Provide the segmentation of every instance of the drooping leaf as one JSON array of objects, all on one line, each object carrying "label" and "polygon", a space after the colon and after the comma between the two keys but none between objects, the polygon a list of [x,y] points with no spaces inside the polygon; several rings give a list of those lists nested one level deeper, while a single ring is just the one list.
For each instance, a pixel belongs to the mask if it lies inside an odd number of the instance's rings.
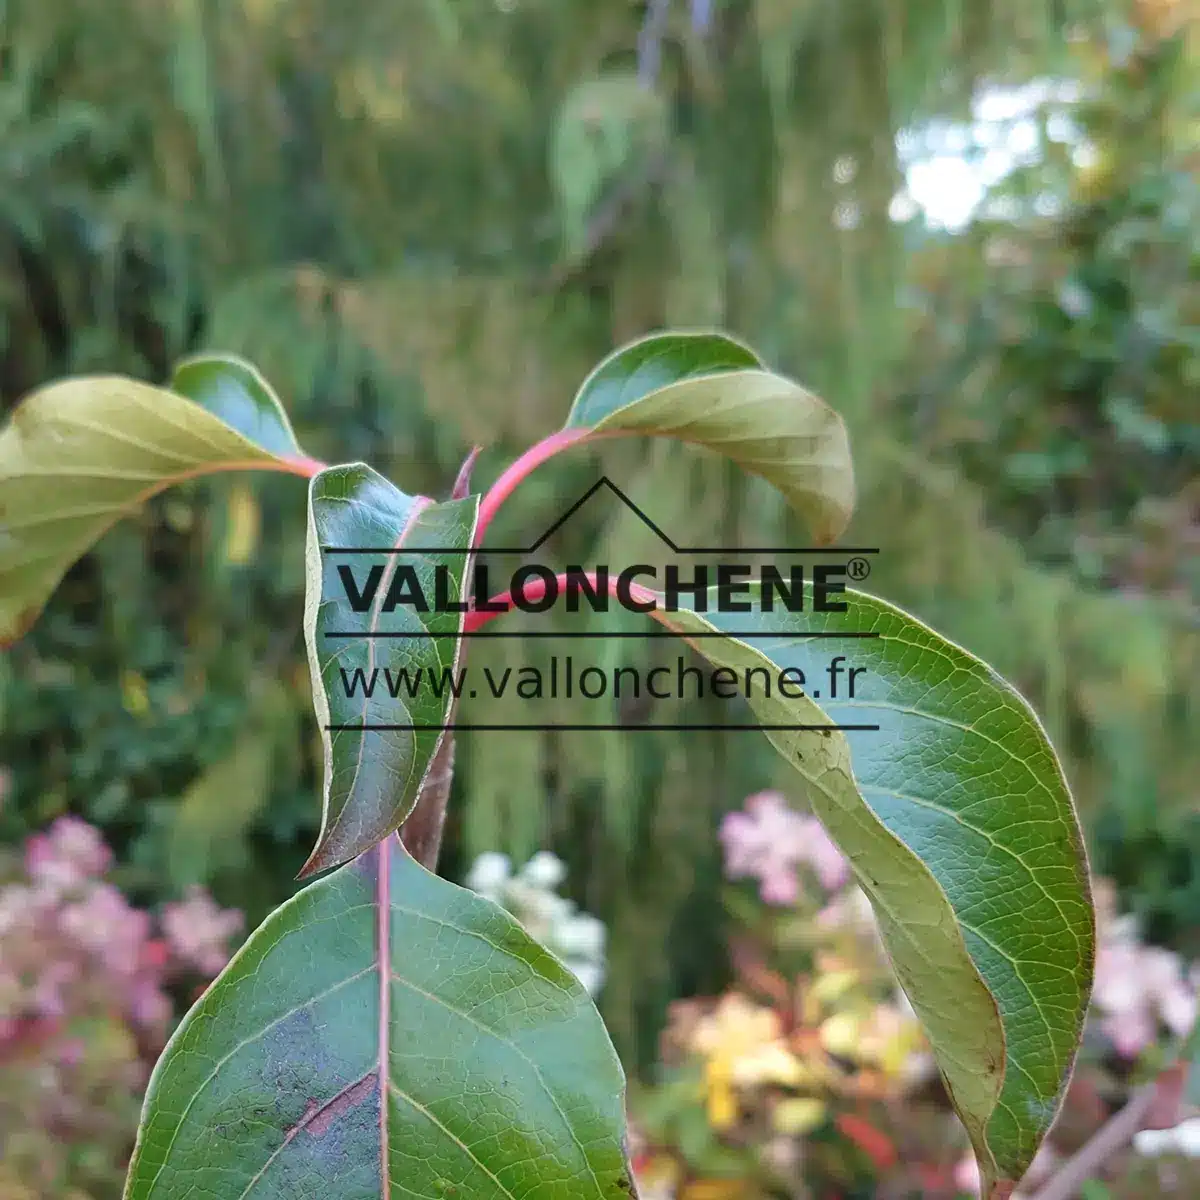
[{"label": "drooping leaf", "polygon": [[[766,696],[760,673],[747,698],[761,725],[869,725],[878,730],[770,729],[766,735],[806,781],[811,806],[851,861],[856,879],[870,899],[898,976],[928,1034],[953,1102],[972,1139],[985,1180],[1019,1181],[1054,1119],[1075,1059],[1092,984],[1095,930],[1085,849],[1074,806],[1054,752],[1029,704],[986,665],[892,605],[868,595],[849,591],[846,612],[718,612],[658,612],[661,622],[683,633],[716,630],[757,636],[697,639],[694,647],[716,664],[736,669],[801,670],[807,697],[786,699],[774,684]],[[838,689],[831,691],[830,665],[839,654]],[[864,632],[872,636],[840,640],[829,635]],[[861,668],[849,694],[849,669]]]},{"label": "drooping leaf", "polygon": [[171,391],[119,376],[80,377],[47,386],[24,399],[0,433],[0,644],[16,639],[29,627],[65,572],[111,525],[170,484],[208,473],[245,469],[270,469],[311,475],[311,465],[300,451],[280,402],[253,368],[235,358],[208,357],[181,364]]},{"label": "drooping leaf", "polygon": [[148,1090],[124,1200],[163,1200],[191,1193],[217,1200],[322,1196],[337,1200],[421,1197],[473,1200],[624,1200],[636,1195],[624,1153],[623,1073],[602,1022],[582,985],[499,906],[427,872],[390,836],[377,849],[301,890],[263,923],[183,1021],[155,1068]]},{"label": "drooping leaf", "polygon": [[347,862],[399,827],[412,808],[444,733],[456,684],[463,613],[448,610],[460,602],[478,510],[478,497],[439,503],[405,494],[364,464],[353,464],[325,469],[310,481],[304,627],[316,708],[324,746],[324,795],[322,829],[301,877]]},{"label": "drooping leaf", "polygon": [[622,433],[669,436],[711,448],[776,485],[795,509],[808,519],[819,542],[835,539],[847,525],[854,503],[854,478],[846,428],[837,412],[793,381],[769,370],[748,347],[723,334],[698,332],[653,335],[622,347],[600,363],[579,388],[565,426],[599,436]]},{"label": "drooping leaf", "polygon": [[178,364],[172,377],[171,390],[186,397],[241,433],[264,450],[284,458],[300,454],[290,422],[277,396],[257,369],[247,362],[234,356],[213,354],[192,357]]}]

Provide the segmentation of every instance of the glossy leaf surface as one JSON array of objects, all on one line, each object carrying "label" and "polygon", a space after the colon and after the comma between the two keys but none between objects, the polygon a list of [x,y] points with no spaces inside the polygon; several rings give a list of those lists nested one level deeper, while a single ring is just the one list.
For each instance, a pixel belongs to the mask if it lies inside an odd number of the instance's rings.
[{"label": "glossy leaf surface", "polygon": [[185,1018],[153,1072],[125,1194],[127,1200],[169,1200],[192,1195],[212,1200],[285,1200],[311,1195],[333,1200],[441,1200],[626,1200],[634,1194],[624,1151],[624,1076],[602,1022],[581,984],[497,905],[424,871],[392,837],[371,853],[306,887],[269,917]]},{"label": "glossy leaf surface", "polygon": [[[1095,934],[1087,862],[1079,824],[1059,763],[1036,717],[1022,697],[980,661],[881,599],[850,591],[845,612],[773,613],[658,613],[663,623],[684,633],[723,629],[769,636],[696,640],[696,650],[726,668],[802,671],[807,698],[766,697],[760,680],[751,690],[750,705],[762,725],[878,725],[878,730],[769,730],[766,735],[804,778],[812,807],[851,861],[856,878],[871,900],[896,972],[928,1034],[958,1111],[970,1133],[986,1179],[1012,1182],[1023,1174],[1055,1116],[1075,1058],[1091,990]],[[830,663],[839,654],[838,691],[831,690]],[[851,697],[847,680],[850,668],[860,668]],[[873,635],[843,640],[828,637],[842,632]]]},{"label": "glossy leaf surface", "polygon": [[0,433],[0,644],[16,639],[28,628],[68,568],[115,522],[135,511],[146,499],[174,483],[208,473],[248,469],[271,469],[311,475],[311,463],[302,455],[280,402],[253,368],[235,358],[209,357],[182,363],[171,391],[119,376],[71,378],[36,391],[19,404]]},{"label": "glossy leaf surface", "polygon": [[460,601],[478,509],[477,497],[441,503],[406,495],[369,467],[355,463],[322,470],[310,483],[305,628],[314,696],[325,751],[323,820],[318,842],[302,873],[306,875],[346,862],[398,828],[411,809],[445,731],[459,656],[463,613],[448,610]]},{"label": "glossy leaf surface", "polygon": [[837,538],[848,523],[855,501],[854,477],[846,429],[838,413],[794,381],[768,370],[749,348],[723,334],[701,333],[656,334],[623,347],[601,362],[580,387],[564,428],[590,430],[596,435],[631,433],[672,437],[714,450],[775,485],[797,511],[806,517],[820,543]]}]

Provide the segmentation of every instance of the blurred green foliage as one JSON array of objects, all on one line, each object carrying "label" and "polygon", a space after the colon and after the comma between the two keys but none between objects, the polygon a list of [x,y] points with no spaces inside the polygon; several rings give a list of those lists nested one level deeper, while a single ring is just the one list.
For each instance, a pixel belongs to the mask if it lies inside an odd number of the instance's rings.
[{"label": "blurred green foliage", "polygon": [[[1162,939],[1182,939],[1200,896],[1197,598],[1197,48],[1172,3],[1011,0],[994,5],[766,0],[668,6],[661,28],[633,0],[378,4],[357,0],[0,1],[0,393],[5,410],[40,382],[75,371],[122,371],[161,381],[175,358],[200,347],[246,354],[281,391],[306,450],[328,461],[366,459],[408,491],[445,495],[470,445],[484,445],[476,486],[561,421],[576,385],[613,343],[665,324],[724,324],[832,402],[850,421],[863,496],[848,542],[884,548],[870,584],[986,658],[1030,695],[1060,748],[1093,836],[1093,865],[1118,877]],[[317,830],[320,764],[301,643],[303,484],[258,476],[187,484],[124,523],[70,573],[37,627],[0,662],[0,759],[13,773],[0,831],[7,841],[67,810],[100,824],[119,851],[127,890],[147,902],[201,880],[255,922],[288,892]],[[613,930],[604,1012],[628,1061],[648,1058],[668,1000],[724,981],[716,820],[750,791],[785,780],[771,750],[740,735],[463,734],[444,872],[458,878],[470,854],[554,847],[570,865],[574,896]],[[1093,155],[1082,167],[1043,113],[1038,163],[1014,173],[967,231],[955,235],[892,218],[903,175],[897,145],[928,121],[964,119],[977,89],[1051,76],[1079,81],[1083,98],[1068,106]],[[680,543],[803,544],[805,537],[769,491],[689,449],[644,444],[573,455],[541,468],[498,522],[497,543],[525,543],[606,471]],[[552,540],[553,558],[655,561],[663,549],[616,507],[594,501]],[[537,662],[538,646],[500,640],[472,646],[473,663]],[[655,722],[738,720],[689,700],[656,707]],[[523,704],[516,721],[562,720],[562,713]],[[632,661],[653,650],[625,640],[610,650]]]}]

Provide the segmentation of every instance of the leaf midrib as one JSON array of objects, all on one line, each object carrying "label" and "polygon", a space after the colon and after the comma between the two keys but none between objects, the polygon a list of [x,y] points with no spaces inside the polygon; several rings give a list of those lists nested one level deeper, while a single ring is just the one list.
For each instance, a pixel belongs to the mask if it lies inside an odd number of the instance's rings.
[{"label": "leaf midrib", "polygon": [[[163,1156],[163,1163],[146,1193],[147,1200],[153,1195],[172,1148],[196,1103],[231,1060],[295,1014],[308,1009],[375,970],[379,976],[379,1022],[375,1068],[347,1084],[285,1134],[283,1141],[273,1150],[238,1198],[244,1200],[300,1131],[324,1109],[372,1074],[379,1078],[380,1106],[381,1200],[390,1200],[388,1094],[397,1096],[422,1113],[470,1158],[510,1200],[517,1199],[459,1137],[390,1078],[391,984],[398,984],[434,1003],[506,1046],[528,1065],[560,1117],[593,1182],[597,1197],[604,1198],[603,1189],[591,1160],[570,1119],[536,1063],[512,1037],[394,971],[390,956],[390,920],[393,913],[446,929],[480,941],[504,957],[513,957],[512,952],[480,931],[392,901],[391,892],[392,855],[396,852],[391,834],[372,851],[379,857],[373,901],[350,905],[339,911],[338,920],[371,907],[376,913],[376,948],[373,962],[284,1011],[240,1041],[216,1062],[207,1076],[199,1083],[178,1119]],[[543,976],[543,980],[570,999],[570,989]]]}]

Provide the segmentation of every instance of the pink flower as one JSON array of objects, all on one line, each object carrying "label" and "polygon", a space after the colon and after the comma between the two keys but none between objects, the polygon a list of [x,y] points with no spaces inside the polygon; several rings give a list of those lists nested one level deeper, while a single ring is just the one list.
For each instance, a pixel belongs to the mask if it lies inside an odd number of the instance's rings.
[{"label": "pink flower", "polygon": [[32,880],[61,891],[75,889],[88,880],[102,876],[111,865],[111,852],[96,829],[79,818],[64,816],[57,819],[47,833],[31,836],[26,844],[25,863],[27,872]]},{"label": "pink flower", "polygon": [[847,860],[829,836],[824,827],[815,817],[802,818],[806,823],[806,852],[803,859],[813,869],[826,892],[835,892],[850,879],[850,868]]},{"label": "pink flower", "polygon": [[1185,1034],[1198,1014],[1195,982],[1185,979],[1181,959],[1167,950],[1140,945],[1129,923],[1113,921],[1103,931],[1097,954],[1093,1000],[1103,1032],[1111,1041],[1118,1054],[1127,1059],[1135,1058],[1158,1038],[1160,1023],[1177,1036]]},{"label": "pink flower", "polygon": [[209,976],[218,974],[229,960],[228,942],[243,926],[243,915],[235,910],[221,910],[202,888],[192,887],[183,902],[165,906],[162,918],[163,931],[173,951],[182,962]]},{"label": "pink flower", "polygon": [[134,984],[128,998],[129,1012],[134,1023],[148,1029],[157,1029],[166,1025],[171,1017],[173,1007],[154,979],[138,979]]},{"label": "pink flower", "polygon": [[0,939],[20,931],[24,931],[35,924],[35,890],[23,884],[13,884],[0,890]]},{"label": "pink flower", "polygon": [[761,876],[760,895],[764,902],[776,906],[788,906],[796,904],[799,898],[799,884],[795,871],[781,868]]},{"label": "pink flower", "polygon": [[747,797],[742,810],[726,814],[718,833],[724,849],[726,874],[730,878],[756,877],[759,881],[761,897],[765,903],[776,905],[795,904],[800,890],[795,868],[802,865],[813,871],[823,889],[833,892],[849,879],[849,864],[816,818],[792,811],[778,792],[763,792]]},{"label": "pink flower", "polygon": [[137,972],[141,957],[141,949],[150,932],[150,919],[148,914],[132,908],[118,889],[109,883],[99,883],[93,886],[85,898],[63,907],[59,919],[62,930],[116,975],[131,976]]},{"label": "pink flower", "polygon": [[[93,1097],[106,1094],[116,1102],[144,1086],[145,1054],[163,1042],[175,1008],[165,989],[183,965],[166,938],[155,935],[150,915],[133,907],[117,887],[103,878],[112,858],[98,832],[75,818],[64,818],[26,842],[24,878],[0,888],[0,1048],[7,1062],[18,1051],[12,1086],[26,1108],[29,1129],[80,1129],[96,1110]],[[175,911],[175,943],[186,933],[194,936],[190,966],[213,974],[227,957],[220,942],[242,923],[240,914],[222,912],[199,890]],[[119,1119],[122,1129],[137,1116],[134,1110]]]},{"label": "pink flower", "polygon": [[55,1058],[59,1065],[67,1067],[77,1066],[84,1058],[86,1051],[86,1043],[80,1038],[69,1038],[60,1043],[55,1049]]},{"label": "pink flower", "polygon": [[978,1195],[981,1184],[981,1179],[975,1155],[968,1151],[959,1161],[955,1169],[953,1177],[954,1186],[958,1191],[967,1193],[971,1195]]},{"label": "pink flower", "polygon": [[852,887],[838,894],[816,915],[815,922],[822,929],[843,929],[856,933],[878,935],[878,926],[869,899],[859,887]]},{"label": "pink flower", "polygon": [[68,960],[53,960],[46,963],[36,981],[30,998],[33,1008],[37,1015],[50,1018],[58,1018],[64,1016],[67,1010],[66,991],[67,985],[74,983],[79,973],[76,964]]},{"label": "pink flower", "polygon": [[1182,963],[1178,956],[1164,949],[1149,947],[1143,951],[1142,961],[1146,990],[1156,1004],[1160,1018],[1173,1035],[1182,1036],[1190,1030],[1197,1016],[1197,991],[1184,977]]}]

